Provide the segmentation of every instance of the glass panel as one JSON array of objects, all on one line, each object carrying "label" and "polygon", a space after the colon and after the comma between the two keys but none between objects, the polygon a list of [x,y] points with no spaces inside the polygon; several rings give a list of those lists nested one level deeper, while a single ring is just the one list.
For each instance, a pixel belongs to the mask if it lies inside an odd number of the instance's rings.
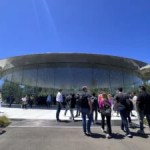
[{"label": "glass panel", "polygon": [[2,80],[12,81],[10,80],[12,80],[12,76],[13,70],[11,69],[12,70],[8,70],[4,72],[3,72],[2,76]]},{"label": "glass panel", "polygon": [[23,69],[23,79],[22,84],[25,85],[36,86],[37,78],[37,66],[25,66]]},{"label": "glass panel", "polygon": [[110,78],[111,88],[114,89],[118,88],[119,87],[123,87],[123,74],[121,69],[114,68],[110,68]]},{"label": "glass panel", "polygon": [[143,83],[136,73],[126,70],[121,69],[123,68],[118,68],[96,64],[70,63],[53,63],[49,64],[42,64],[11,69],[4,72],[1,76],[0,84],[0,88],[3,90],[4,100],[9,101],[8,97],[12,96],[14,101],[19,103],[21,98],[25,93],[29,96],[34,96],[35,100],[35,104],[46,105],[46,96],[50,93],[55,104],[55,98],[58,88],[62,88],[64,94],[71,93],[71,92],[80,93],[81,87],[86,84],[91,92],[98,92],[102,90],[108,92],[115,93],[116,88],[123,87],[127,91],[134,89]]},{"label": "glass panel", "polygon": [[103,67],[98,67],[100,68],[94,68],[93,71],[93,76],[94,84],[93,85],[97,87],[105,88],[109,88],[110,87],[109,82],[109,70]]},{"label": "glass panel", "polygon": [[56,88],[61,88],[67,90],[73,90],[77,91],[84,85],[88,85],[86,86],[90,87],[92,83],[92,68],[88,68],[85,63],[85,65],[80,65],[78,64],[79,67],[75,67],[74,65],[70,64],[64,64],[64,66],[60,67],[56,67],[55,72],[55,88],[58,89]]},{"label": "glass panel", "polygon": [[50,88],[54,88],[54,66],[52,65],[48,65],[42,64],[44,65],[39,65],[38,68],[38,75],[37,86],[39,87]]},{"label": "glass panel", "polygon": [[129,92],[133,91],[134,90],[134,86],[133,73],[129,71],[124,70],[123,72],[124,82],[124,91]]},{"label": "glass panel", "polygon": [[17,68],[13,70],[12,81],[12,82],[20,84],[22,83],[23,71],[23,69],[21,68]]}]

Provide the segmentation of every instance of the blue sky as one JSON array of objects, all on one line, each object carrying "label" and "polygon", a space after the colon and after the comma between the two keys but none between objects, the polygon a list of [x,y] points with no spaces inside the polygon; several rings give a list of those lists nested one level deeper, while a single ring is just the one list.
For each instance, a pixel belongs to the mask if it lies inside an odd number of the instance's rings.
[{"label": "blue sky", "polygon": [[88,53],[105,54],[126,57],[133,58],[150,63],[150,0],[0,0],[0,59],[4,58],[21,55],[38,53],[53,52],[77,52]]}]

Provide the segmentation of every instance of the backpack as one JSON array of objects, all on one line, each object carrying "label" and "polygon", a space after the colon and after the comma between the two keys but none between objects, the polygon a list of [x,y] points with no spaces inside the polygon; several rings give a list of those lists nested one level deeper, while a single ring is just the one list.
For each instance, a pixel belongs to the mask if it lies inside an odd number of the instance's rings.
[{"label": "backpack", "polygon": [[131,100],[127,99],[126,100],[126,108],[128,111],[132,111],[133,109],[133,104]]},{"label": "backpack", "polygon": [[89,95],[87,95],[83,94],[80,100],[80,107],[83,108],[89,108],[88,99]]},{"label": "backpack", "polygon": [[92,101],[92,107],[93,109],[97,109],[98,107],[98,101],[96,97],[93,96],[91,97]]},{"label": "backpack", "polygon": [[101,110],[102,115],[109,116],[111,116],[111,107],[110,103],[104,101],[104,105],[102,109]]},{"label": "backpack", "polygon": [[117,111],[118,109],[118,111],[126,109],[126,110],[131,111],[133,109],[133,105],[132,100],[131,102],[128,95],[124,93],[121,93],[117,95],[116,100],[116,105],[115,103],[116,107],[115,105],[116,109]]}]

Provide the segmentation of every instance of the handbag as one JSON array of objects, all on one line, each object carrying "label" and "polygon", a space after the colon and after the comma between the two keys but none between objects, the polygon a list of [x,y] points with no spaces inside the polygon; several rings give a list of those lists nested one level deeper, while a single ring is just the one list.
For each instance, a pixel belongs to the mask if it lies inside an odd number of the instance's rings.
[{"label": "handbag", "polygon": [[111,107],[109,103],[105,102],[104,101],[104,106],[101,110],[102,115],[109,116],[111,116]]}]

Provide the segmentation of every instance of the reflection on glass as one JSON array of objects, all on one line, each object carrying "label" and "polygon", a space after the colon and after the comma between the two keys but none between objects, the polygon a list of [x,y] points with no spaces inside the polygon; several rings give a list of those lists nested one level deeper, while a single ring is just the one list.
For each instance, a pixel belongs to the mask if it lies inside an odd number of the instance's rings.
[{"label": "reflection on glass", "polygon": [[127,91],[133,90],[143,83],[140,77],[134,72],[129,70],[125,70],[121,68],[112,67],[98,64],[63,63],[53,63],[49,64],[40,64],[25,66],[18,68],[14,68],[10,70],[5,71],[1,76],[0,84],[0,88],[4,91],[4,98],[6,101],[11,94],[17,103],[19,102],[23,94],[28,94],[29,96],[33,95],[37,99],[42,96],[45,97],[50,94],[54,97],[57,92],[58,88],[62,88],[65,94],[74,92],[75,93],[80,93],[82,85],[87,85],[90,91],[97,93],[101,91],[105,91],[108,93],[115,93],[116,88],[123,87]]}]

